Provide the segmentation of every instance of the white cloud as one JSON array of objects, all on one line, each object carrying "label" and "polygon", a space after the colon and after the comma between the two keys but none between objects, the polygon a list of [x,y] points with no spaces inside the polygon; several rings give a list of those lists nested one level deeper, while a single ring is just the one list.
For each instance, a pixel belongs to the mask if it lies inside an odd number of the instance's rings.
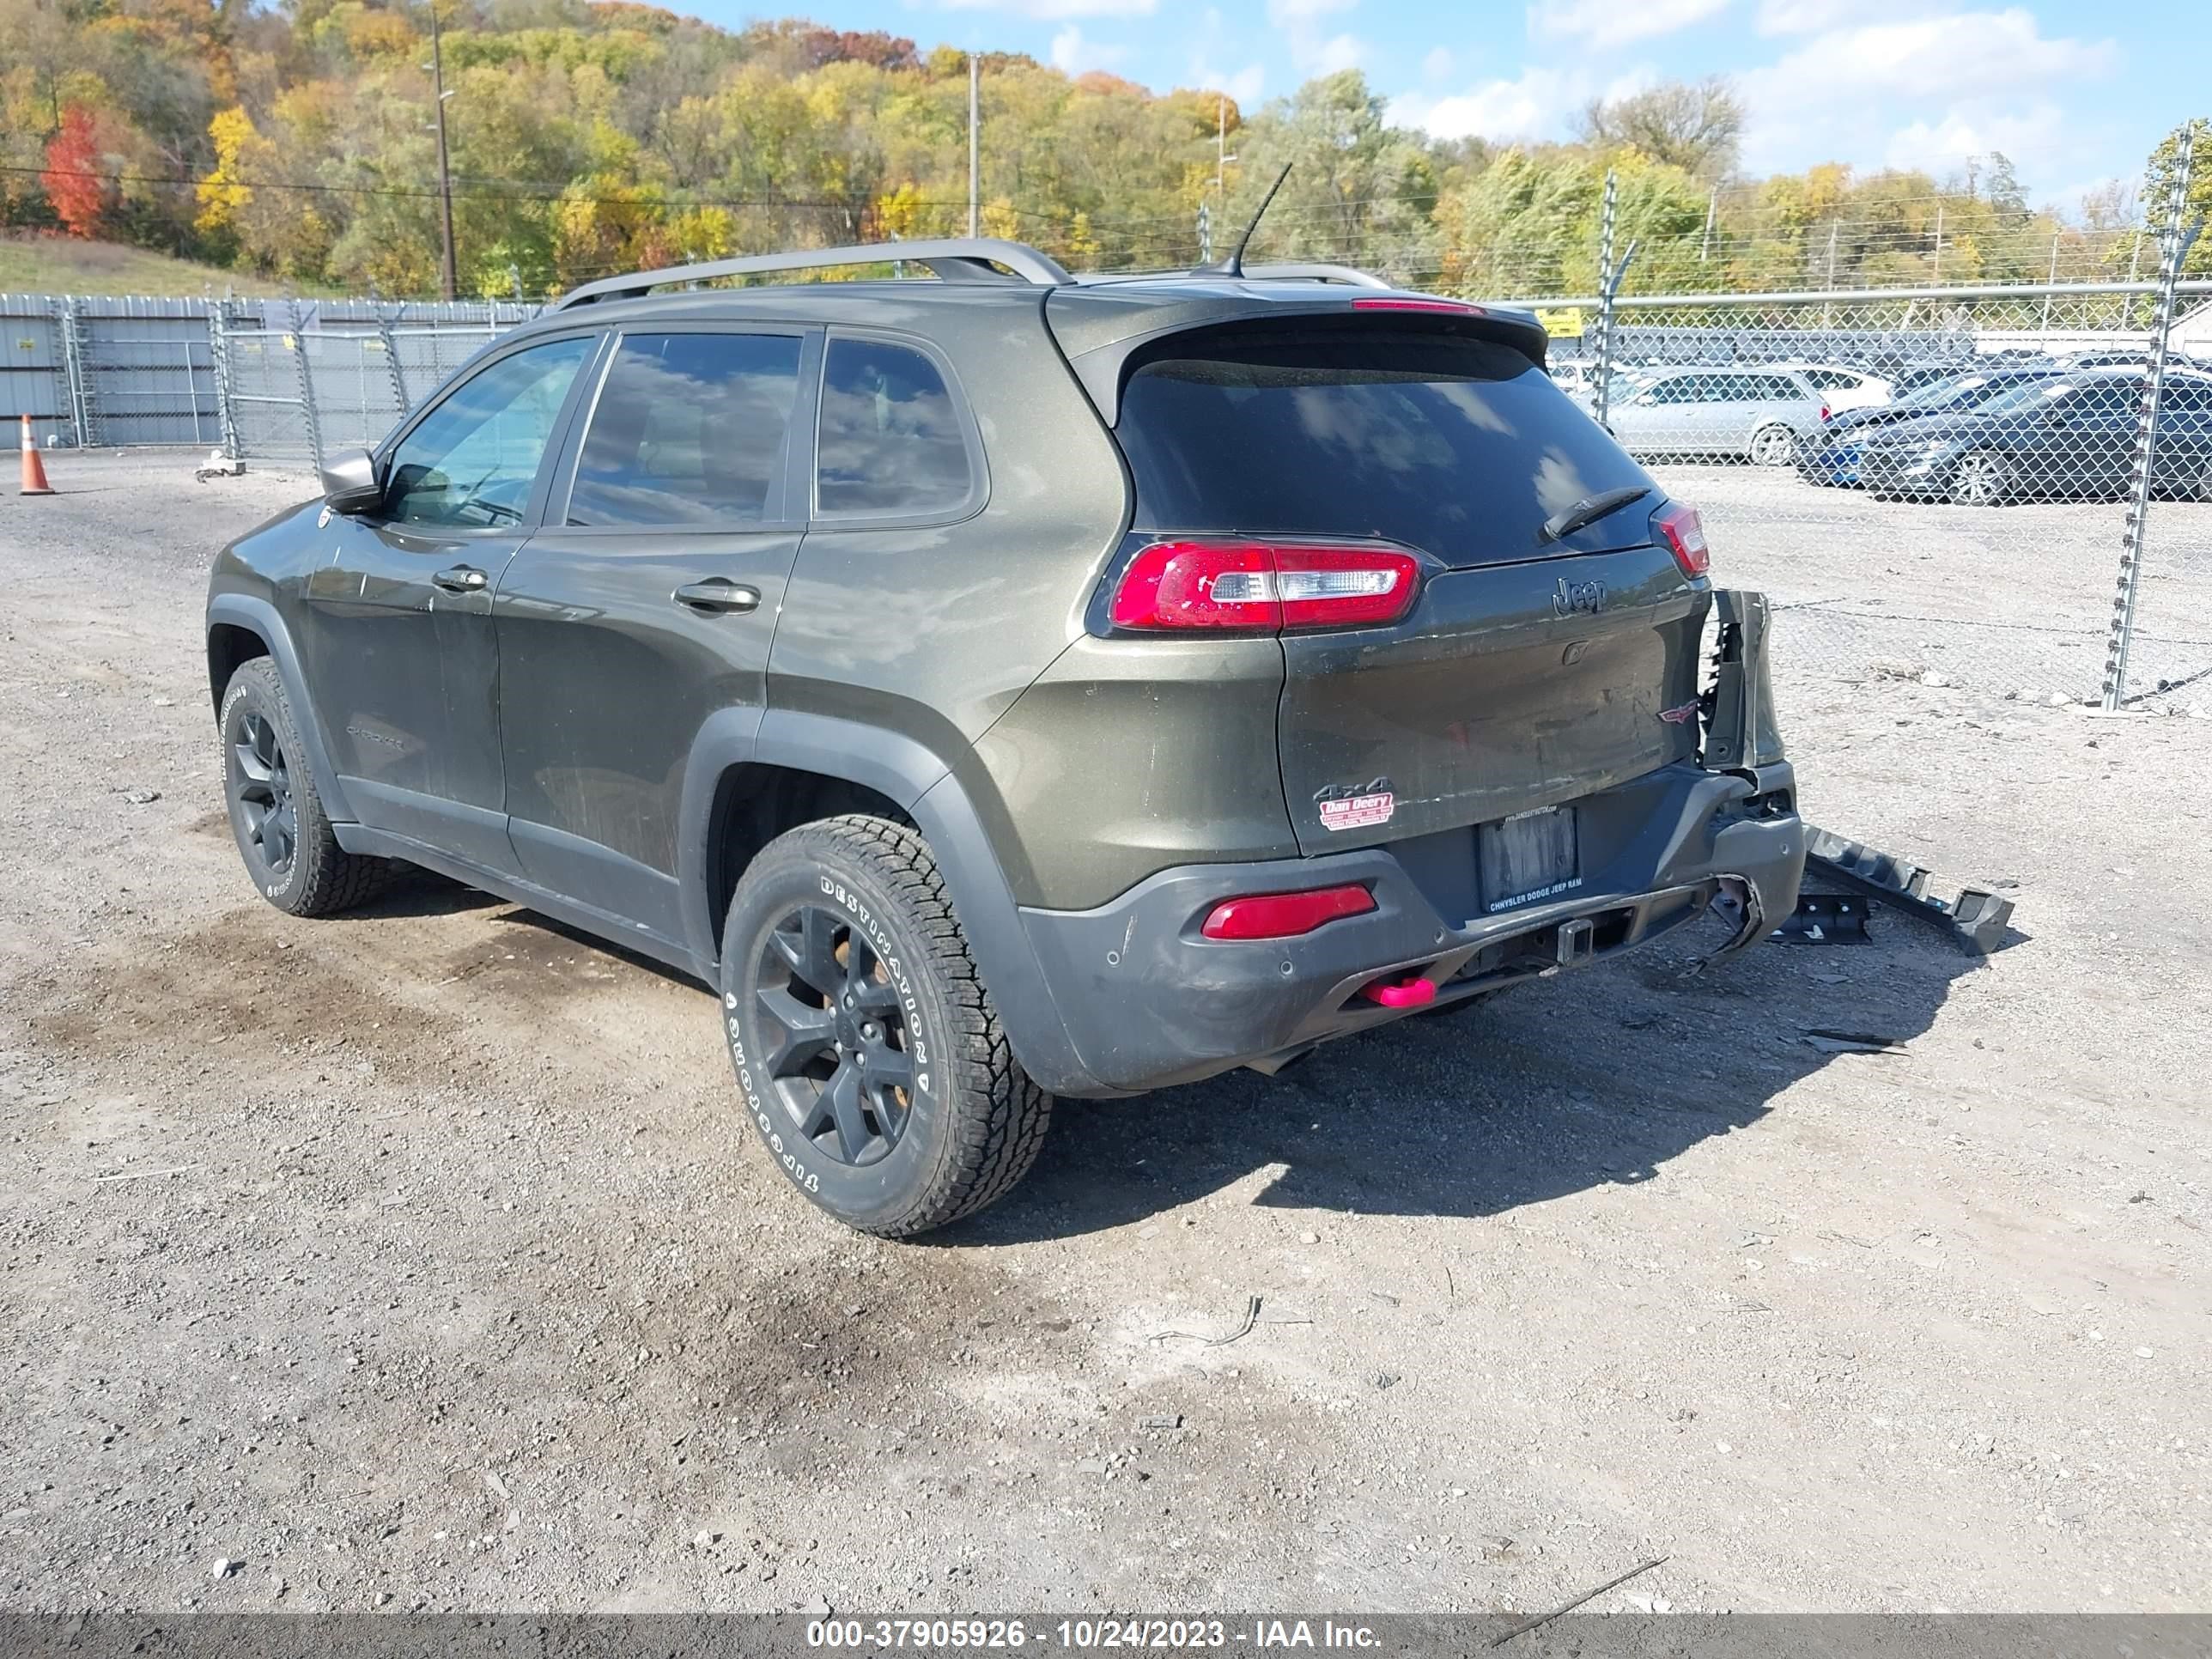
[{"label": "white cloud", "polygon": [[1958,168],[1967,158],[1999,151],[2018,164],[2035,164],[2058,158],[2064,152],[2065,119],[2058,106],[2045,101],[2022,113],[1970,114],[1955,108],[1932,124],[1918,118],[1894,131],[1886,146],[1883,159],[1891,167],[1922,169],[1942,176]]},{"label": "white cloud", "polygon": [[1580,67],[1563,70],[1534,64],[1513,80],[1492,79],[1460,94],[1435,99],[1416,92],[1392,100],[1388,114],[1395,125],[1418,127],[1443,140],[1476,137],[1496,142],[1556,139],[1569,137],[1576,116],[1593,100],[1614,100],[1649,88],[1658,78],[1650,64],[1639,64],[1603,81]]},{"label": "white cloud", "polygon": [[1124,46],[1110,46],[1085,40],[1078,26],[1073,23],[1055,33],[1049,49],[1049,60],[1053,66],[1071,76],[1113,66],[1127,58],[1129,49]]},{"label": "white cloud", "polygon": [[1670,33],[1707,20],[1727,9],[1733,0],[1543,0],[1528,10],[1528,24],[1530,36],[1540,39],[1577,39],[1595,48],[1604,48]]},{"label": "white cloud", "polygon": [[1456,61],[1449,47],[1439,45],[1431,48],[1423,59],[1422,76],[1425,82],[1433,84],[1450,80],[1456,66]]},{"label": "white cloud", "polygon": [[1926,0],[1760,0],[1754,19],[1758,33],[1767,36],[1812,33],[1847,26],[1863,27],[1925,15],[1930,10]]},{"label": "white cloud", "polygon": [[1882,94],[1954,99],[1985,92],[2015,90],[2053,81],[2106,74],[2118,62],[2114,43],[2043,38],[2033,14],[2016,7],[1993,12],[1971,12],[1826,31],[1771,66],[1745,77],[1753,101],[1787,111],[1814,99],[1859,106]]},{"label": "white cloud", "polygon": [[1269,25],[1285,35],[1293,64],[1304,76],[1322,76],[1358,66],[1367,54],[1366,44],[1358,37],[1346,31],[1324,37],[1320,20],[1332,14],[1353,9],[1358,0],[1267,0],[1267,15]]},{"label": "white cloud", "polygon": [[[1749,108],[1743,161],[1753,173],[1792,168],[1844,154],[1864,155],[1869,131],[1892,131],[1887,149],[1893,164],[1939,167],[1991,147],[2022,161],[2052,153],[2061,130],[2043,89],[2109,74],[2120,60],[2113,42],[2045,37],[2030,11],[2013,6],[2002,10],[1964,12],[1826,29],[1771,64],[1739,77]],[[1776,5],[1816,7],[1826,0],[1774,0]]]},{"label": "white cloud", "polygon": [[947,9],[1006,11],[1037,21],[1060,21],[1080,18],[1129,18],[1152,15],[1158,8],[1158,0],[939,0]]},{"label": "white cloud", "polygon": [[1189,84],[1201,89],[1224,92],[1247,112],[1259,102],[1265,82],[1264,67],[1255,61],[1235,71],[1224,71],[1217,67],[1215,58],[1226,43],[1227,29],[1220,10],[1210,7],[1203,13],[1199,34],[1189,59]]},{"label": "white cloud", "polygon": [[1594,84],[1579,72],[1532,66],[1514,80],[1492,79],[1461,94],[1434,100],[1412,94],[1392,101],[1389,117],[1395,124],[1421,127],[1437,138],[1449,139],[1477,137],[1497,141],[1553,137],[1564,132],[1568,120],[1589,97]]}]

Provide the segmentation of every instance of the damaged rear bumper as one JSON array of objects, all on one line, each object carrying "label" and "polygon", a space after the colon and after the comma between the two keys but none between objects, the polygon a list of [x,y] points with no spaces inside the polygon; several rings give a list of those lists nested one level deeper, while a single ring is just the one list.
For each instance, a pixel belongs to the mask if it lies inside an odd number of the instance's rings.
[{"label": "damaged rear bumper", "polygon": [[[1157,873],[1105,906],[1080,912],[1028,908],[1020,913],[1029,941],[1080,1064],[1067,1076],[1037,1079],[1056,1093],[1109,1097],[1195,1080],[1245,1064],[1267,1069],[1322,1042],[1626,951],[1694,921],[1711,906],[1735,925],[1722,954],[1753,944],[1795,907],[1807,852],[1793,779],[1774,720],[1765,659],[1769,610],[1761,594],[1717,592],[1716,673],[1704,700],[1705,742],[1699,763],[1677,763],[1574,801],[1580,836],[1579,872],[1553,897],[1486,904],[1473,824],[1341,854],[1301,859],[1182,866]],[[1200,929],[1212,908],[1228,898],[1349,884],[1366,886],[1376,908],[1289,939],[1209,940]]]},{"label": "damaged rear bumper", "polygon": [[[1748,945],[1794,907],[1805,853],[1790,767],[1781,763],[1749,777],[1678,765],[1577,802],[1586,844],[1611,849],[1568,896],[1489,915],[1477,898],[1474,828],[1318,859],[1179,867],[1156,875],[1109,905],[1082,913],[1025,909],[1022,920],[1086,1075],[1056,1081],[1060,1094],[1120,1094],[1195,1080],[1240,1065],[1274,1063],[1316,1044],[1403,1017],[1414,1006],[1441,1006],[1627,951],[1695,920],[1716,902],[1737,926],[1724,951]],[[1368,887],[1376,908],[1292,939],[1246,942],[1206,939],[1199,930],[1213,905],[1235,896],[1354,883]],[[1411,1005],[1382,1006],[1371,992],[1425,981],[1435,989]]]}]

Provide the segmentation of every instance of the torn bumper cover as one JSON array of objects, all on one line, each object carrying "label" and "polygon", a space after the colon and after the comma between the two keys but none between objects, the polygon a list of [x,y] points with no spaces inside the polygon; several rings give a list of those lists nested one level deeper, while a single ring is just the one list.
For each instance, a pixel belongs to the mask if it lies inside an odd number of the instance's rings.
[{"label": "torn bumper cover", "polygon": [[[1559,896],[1504,906],[1486,902],[1479,874],[1478,826],[1469,825],[1337,854],[1292,860],[1182,866],[1158,872],[1108,904],[1084,912],[1024,908],[1022,921],[1085,1075],[1054,1080],[1056,1093],[1114,1096],[1198,1079],[1243,1064],[1268,1068],[1320,1042],[1632,949],[1717,908],[1735,926],[1720,955],[1754,944],[1795,907],[1805,857],[1804,836],[1767,693],[1765,604],[1758,594],[1720,594],[1718,672],[1705,702],[1709,730],[1729,745],[1724,761],[1711,738],[1705,763],[1679,763],[1574,801],[1579,835],[1579,874]],[[1201,926],[1214,905],[1243,896],[1358,884],[1371,893],[1375,908],[1286,939],[1228,940],[1204,938]]]}]

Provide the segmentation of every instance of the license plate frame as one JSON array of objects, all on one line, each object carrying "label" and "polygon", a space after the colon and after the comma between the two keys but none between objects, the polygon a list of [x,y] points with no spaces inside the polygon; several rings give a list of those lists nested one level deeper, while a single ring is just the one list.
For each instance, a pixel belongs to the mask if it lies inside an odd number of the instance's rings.
[{"label": "license plate frame", "polygon": [[1579,860],[1579,825],[1577,808],[1568,805],[1531,810],[1476,827],[1477,886],[1486,914],[1500,914],[1569,895],[1583,884]]}]

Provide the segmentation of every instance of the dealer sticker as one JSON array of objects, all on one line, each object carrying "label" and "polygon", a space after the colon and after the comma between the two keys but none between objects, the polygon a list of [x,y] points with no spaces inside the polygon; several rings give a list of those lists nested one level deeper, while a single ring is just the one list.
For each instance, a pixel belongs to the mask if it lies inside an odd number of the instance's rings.
[{"label": "dealer sticker", "polygon": [[1386,823],[1391,819],[1395,810],[1395,794],[1388,790],[1352,796],[1322,799],[1318,803],[1321,819],[1325,829],[1333,832],[1369,828]]}]

